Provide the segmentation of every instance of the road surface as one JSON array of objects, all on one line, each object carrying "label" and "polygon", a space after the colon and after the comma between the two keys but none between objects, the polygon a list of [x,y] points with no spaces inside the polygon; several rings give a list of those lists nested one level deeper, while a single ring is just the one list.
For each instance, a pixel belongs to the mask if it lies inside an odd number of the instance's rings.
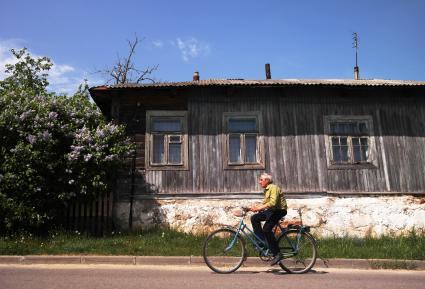
[{"label": "road surface", "polygon": [[305,275],[293,275],[287,274],[276,267],[263,267],[259,268],[251,267],[242,268],[234,273],[226,275],[214,273],[205,266],[162,266],[106,265],[0,265],[0,289],[66,289],[71,288],[86,289],[93,289],[97,288],[108,289],[144,288],[148,289],[165,288],[179,289],[246,288],[269,288],[318,289],[323,288],[340,289],[351,288],[355,289],[370,288],[398,289],[407,288],[425,288],[425,271],[379,270],[318,269]]}]

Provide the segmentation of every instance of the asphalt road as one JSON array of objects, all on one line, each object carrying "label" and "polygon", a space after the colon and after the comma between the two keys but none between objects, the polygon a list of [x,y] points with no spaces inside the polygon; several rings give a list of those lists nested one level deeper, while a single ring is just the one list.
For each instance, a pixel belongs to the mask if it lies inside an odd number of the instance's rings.
[{"label": "asphalt road", "polygon": [[348,288],[358,289],[369,288],[399,289],[404,288],[425,288],[425,271],[358,270],[338,269],[320,269],[304,275],[289,275],[275,268],[266,267],[258,268],[251,267],[243,268],[236,272],[228,275],[222,275],[214,273],[205,267],[183,266],[142,266],[108,265],[0,265],[0,289],[57,289],[73,288],[90,289],[98,288],[107,289],[146,288],[151,289],[162,288],[183,289],[199,288],[203,289],[220,288],[269,288],[292,288],[296,289],[331,288],[343,289]]}]

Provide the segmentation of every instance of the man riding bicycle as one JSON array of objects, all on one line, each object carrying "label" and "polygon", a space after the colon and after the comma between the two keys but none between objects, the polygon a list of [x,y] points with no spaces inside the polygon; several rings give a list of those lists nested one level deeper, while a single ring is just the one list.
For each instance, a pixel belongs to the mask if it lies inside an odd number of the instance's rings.
[{"label": "man riding bicycle", "polygon": [[[287,214],[287,203],[284,194],[278,186],[273,183],[273,179],[271,175],[267,173],[264,173],[260,175],[259,183],[264,190],[264,198],[262,204],[252,206],[249,210],[257,213],[251,216],[251,221],[254,232],[257,236],[266,241],[273,256],[270,265],[275,265],[283,259],[273,231],[274,226],[279,222],[279,220]],[[261,228],[261,222],[265,220],[264,226]]]}]

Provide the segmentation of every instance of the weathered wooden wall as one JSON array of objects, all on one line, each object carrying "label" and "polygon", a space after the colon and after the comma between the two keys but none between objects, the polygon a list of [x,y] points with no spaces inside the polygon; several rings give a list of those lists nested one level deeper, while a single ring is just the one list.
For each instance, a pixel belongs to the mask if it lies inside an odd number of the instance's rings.
[{"label": "weathered wooden wall", "polygon": [[[172,106],[159,97],[148,103],[149,93],[142,95],[123,98],[120,103],[120,122],[129,124],[129,130],[138,144],[137,166],[139,174],[136,183],[136,194],[160,193],[165,194],[200,193],[241,193],[258,192],[260,188],[257,183],[257,176],[265,170],[223,170],[222,121],[224,112],[238,112],[261,111],[264,125],[266,169],[274,175],[277,183],[289,192],[343,192],[352,193],[375,192],[404,193],[425,193],[425,101],[410,90],[395,88],[374,88],[368,87],[354,88],[286,87],[264,88],[259,87],[213,88],[204,87],[193,90],[182,91],[172,97]],[[144,159],[145,111],[151,109],[168,109],[175,110],[179,108],[188,111],[189,143],[189,171],[144,171]],[[327,169],[324,129],[324,119],[325,115],[372,115],[378,162],[377,168],[365,169]],[[136,105],[138,99],[143,102]]]}]

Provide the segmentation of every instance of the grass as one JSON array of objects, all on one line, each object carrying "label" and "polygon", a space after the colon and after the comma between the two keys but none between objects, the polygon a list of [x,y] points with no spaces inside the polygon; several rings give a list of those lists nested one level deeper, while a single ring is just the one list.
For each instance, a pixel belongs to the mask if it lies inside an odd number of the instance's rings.
[{"label": "grass", "polygon": [[388,259],[411,260],[425,260],[425,233],[418,234],[414,232],[407,234],[409,235],[396,237],[390,236],[384,236],[377,238],[331,238],[318,240],[320,256],[324,258],[341,258],[364,259]]},{"label": "grass", "polygon": [[372,269],[391,269],[395,270],[396,269],[400,269],[413,270],[417,268],[417,266],[414,262],[402,260],[383,261],[379,261],[373,260],[375,261],[370,261],[369,263]]},{"label": "grass", "polygon": [[63,232],[52,234],[48,237],[36,237],[32,236],[20,237],[6,237],[0,238],[0,255],[77,255],[81,254],[88,255],[128,255],[151,256],[171,256],[200,255],[200,247],[203,241],[204,237],[195,236],[171,230],[164,230],[156,229],[151,231],[123,234],[120,233],[105,237],[89,237],[81,235],[77,232]]},{"label": "grass", "polygon": [[[154,230],[114,235],[100,238],[83,236],[75,232],[62,232],[51,234],[47,237],[26,236],[0,237],[0,255],[108,255],[168,256],[200,256],[205,236],[196,236],[166,229],[154,229]],[[418,260],[425,260],[425,234],[412,233],[403,237],[394,237],[386,236],[378,238],[324,238],[318,240],[319,252],[320,257],[328,259],[333,258]],[[386,262],[372,261],[371,265],[379,268],[403,266],[409,266],[401,262],[390,264]],[[248,245],[249,254],[256,257],[256,252]]]}]

